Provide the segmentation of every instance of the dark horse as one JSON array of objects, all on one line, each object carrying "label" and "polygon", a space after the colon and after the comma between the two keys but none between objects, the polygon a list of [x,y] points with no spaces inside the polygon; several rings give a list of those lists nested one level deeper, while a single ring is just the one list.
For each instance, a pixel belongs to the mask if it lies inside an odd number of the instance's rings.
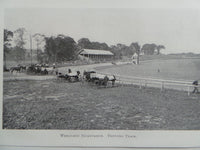
[{"label": "dark horse", "polygon": [[21,71],[21,67],[19,66],[15,66],[17,67],[12,67],[10,68],[10,72],[13,73],[13,71],[20,72]]},{"label": "dark horse", "polygon": [[26,66],[18,65],[19,66],[13,67],[10,68],[10,72],[13,73],[14,71],[19,72],[26,71]]},{"label": "dark horse", "polygon": [[24,65],[25,66],[20,66],[21,70],[20,68],[20,71],[26,71],[26,66]]}]

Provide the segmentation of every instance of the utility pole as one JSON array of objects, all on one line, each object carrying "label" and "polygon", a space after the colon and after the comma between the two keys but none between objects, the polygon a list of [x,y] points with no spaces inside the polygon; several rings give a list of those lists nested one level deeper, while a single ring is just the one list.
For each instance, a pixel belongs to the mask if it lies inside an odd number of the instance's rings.
[{"label": "utility pole", "polygon": [[37,62],[39,63],[38,55],[39,43],[37,40]]},{"label": "utility pole", "polygon": [[137,63],[139,66],[139,63],[140,51],[138,50],[137,56],[138,54],[137,59]]},{"label": "utility pole", "polygon": [[39,46],[44,40],[45,42],[45,36],[41,34],[37,33],[33,35],[34,40],[36,41],[37,47],[37,61],[39,64]]},{"label": "utility pole", "polygon": [[30,33],[30,45],[31,57],[31,66],[32,64],[32,37]]},{"label": "utility pole", "polygon": [[57,62],[57,51],[56,49],[54,60],[55,65]]},{"label": "utility pole", "polygon": [[[4,58],[3,56],[4,62],[4,66],[3,71],[6,71],[7,70],[6,61],[6,54],[5,49],[8,47],[4,46],[4,52],[3,50]],[[4,32],[5,32],[5,31],[4,30]]]}]

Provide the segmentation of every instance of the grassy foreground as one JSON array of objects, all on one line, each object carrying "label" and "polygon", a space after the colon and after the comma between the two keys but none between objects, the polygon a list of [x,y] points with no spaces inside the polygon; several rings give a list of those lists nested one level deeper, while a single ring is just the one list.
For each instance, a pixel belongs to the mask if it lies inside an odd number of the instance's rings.
[{"label": "grassy foreground", "polygon": [[159,89],[152,88],[140,89],[138,87],[130,86],[107,88],[98,88],[92,85],[77,83],[71,83],[55,80],[47,81],[4,81],[3,102],[3,129],[73,129],[71,130],[81,129],[85,130],[90,129],[106,129],[139,130],[154,130],[161,129],[165,130],[170,129],[177,129],[200,129],[200,95],[196,94],[189,96],[184,92],[169,90],[161,92]]}]

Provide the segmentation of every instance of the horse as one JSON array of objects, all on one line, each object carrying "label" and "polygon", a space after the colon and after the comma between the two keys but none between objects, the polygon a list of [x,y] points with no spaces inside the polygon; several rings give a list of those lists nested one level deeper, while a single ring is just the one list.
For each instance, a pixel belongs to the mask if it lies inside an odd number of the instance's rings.
[{"label": "horse", "polygon": [[12,74],[14,70],[15,71],[19,73],[21,71],[21,67],[19,66],[15,66],[17,67],[12,67],[11,66],[10,71]]},{"label": "horse", "polygon": [[20,67],[20,71],[26,71],[26,67],[27,68],[25,65],[21,65]]}]

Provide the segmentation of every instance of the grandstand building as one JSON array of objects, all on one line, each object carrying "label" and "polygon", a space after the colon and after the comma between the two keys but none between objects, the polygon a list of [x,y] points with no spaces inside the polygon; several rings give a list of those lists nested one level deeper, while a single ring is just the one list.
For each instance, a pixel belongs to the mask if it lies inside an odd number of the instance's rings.
[{"label": "grandstand building", "polygon": [[87,49],[81,49],[79,52],[79,56],[83,58],[85,58],[89,60],[98,61],[105,61],[112,60],[114,55],[113,53],[107,50],[103,50]]}]

